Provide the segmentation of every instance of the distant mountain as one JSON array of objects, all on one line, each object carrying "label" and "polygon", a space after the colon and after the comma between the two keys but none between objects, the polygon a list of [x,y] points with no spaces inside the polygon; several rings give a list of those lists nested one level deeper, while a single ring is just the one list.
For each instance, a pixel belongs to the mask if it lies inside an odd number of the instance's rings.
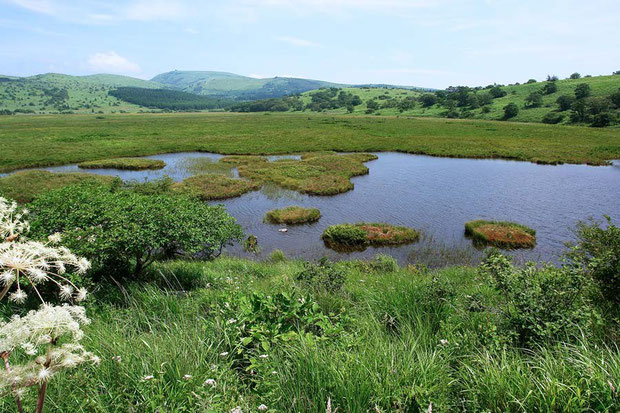
[{"label": "distant mountain", "polygon": [[242,100],[251,100],[272,98],[301,93],[326,87],[343,87],[347,85],[315,80],[281,77],[258,79],[225,72],[203,71],[180,71],[176,70],[155,76],[152,81],[170,86],[176,89],[195,94],[220,96]]},{"label": "distant mountain", "polygon": [[135,112],[143,108],[140,106],[128,103],[111,96],[108,92],[119,87],[133,87],[151,89],[168,89],[168,86],[145,80],[125,76],[106,74],[101,74],[85,76],[74,76],[51,73],[27,77],[16,77],[0,75],[0,110],[28,113],[73,112],[89,113],[130,111]]}]

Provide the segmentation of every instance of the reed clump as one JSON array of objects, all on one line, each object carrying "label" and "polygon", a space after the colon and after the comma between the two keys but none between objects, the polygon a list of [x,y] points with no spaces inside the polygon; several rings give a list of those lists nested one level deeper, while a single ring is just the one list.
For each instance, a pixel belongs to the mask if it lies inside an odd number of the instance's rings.
[{"label": "reed clump", "polygon": [[172,185],[172,189],[175,191],[192,195],[204,200],[219,200],[237,197],[248,192],[258,190],[262,185],[261,183],[242,179],[236,179],[216,174],[203,174],[190,177],[182,181]]},{"label": "reed clump", "polygon": [[355,224],[341,224],[328,227],[324,232],[322,237],[327,247],[337,250],[362,250],[369,246],[377,246],[400,245],[412,243],[419,240],[420,234],[417,230],[403,226],[395,226],[384,223],[359,223]]},{"label": "reed clump", "polygon": [[165,161],[145,158],[115,158],[113,159],[107,159],[90,161],[79,163],[78,167],[82,169],[108,169],[131,170],[152,170],[163,169],[166,165]]},{"label": "reed clump", "polygon": [[265,214],[264,221],[273,224],[288,224],[290,225],[312,223],[318,221],[321,217],[321,213],[319,209],[315,208],[305,208],[297,206],[291,206],[281,209],[277,209],[269,211]]}]

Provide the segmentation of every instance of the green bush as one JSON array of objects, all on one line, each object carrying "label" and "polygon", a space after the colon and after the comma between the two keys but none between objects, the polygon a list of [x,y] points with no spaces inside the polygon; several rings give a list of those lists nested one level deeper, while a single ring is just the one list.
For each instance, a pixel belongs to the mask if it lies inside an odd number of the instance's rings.
[{"label": "green bush", "polygon": [[504,113],[504,119],[509,119],[515,117],[519,113],[519,109],[517,105],[514,103],[510,103],[503,107]]},{"label": "green bush", "polygon": [[316,264],[309,262],[304,262],[303,268],[296,276],[297,280],[314,288],[331,292],[340,291],[344,285],[346,278],[346,271],[340,267],[326,259],[322,259]]},{"label": "green bush", "polygon": [[287,260],[285,253],[281,250],[279,249],[275,249],[270,253],[269,257],[269,261],[273,263],[284,262]]},{"label": "green bush", "polygon": [[339,225],[334,225],[327,228],[324,232],[323,239],[336,244],[346,246],[363,246],[368,244],[367,232],[358,226],[349,224],[343,224]]},{"label": "green bush", "polygon": [[494,286],[504,297],[499,309],[502,315],[505,332],[515,340],[518,345],[529,347],[549,341],[571,341],[577,337],[592,331],[592,322],[596,320],[597,314],[588,299],[588,281],[580,269],[568,266],[559,268],[551,266],[536,267],[533,263],[521,268],[515,267],[510,260],[495,249],[491,249],[480,266],[481,273],[489,277]]},{"label": "green bush", "polygon": [[564,119],[564,115],[560,113],[554,112],[549,112],[543,117],[542,122],[548,124],[556,124],[560,123]]},{"label": "green bush", "polygon": [[394,272],[399,270],[399,266],[397,260],[393,257],[389,255],[383,254],[377,254],[369,263],[370,268],[374,271],[381,272]]},{"label": "green bush", "polygon": [[115,189],[100,185],[89,185],[72,186],[49,192],[37,199],[31,206],[35,218],[32,223],[33,233],[43,236],[50,233],[61,232],[66,246],[80,255],[88,257],[98,270],[129,270],[133,265],[133,275],[137,276],[155,260],[174,255],[208,258],[219,255],[224,246],[243,237],[242,229],[222,206],[209,206],[200,201],[178,196],[162,195],[143,195],[130,191]]},{"label": "green bush", "polygon": [[578,223],[576,232],[578,240],[572,247],[567,256],[570,262],[579,267],[596,282],[603,296],[617,305],[620,304],[620,228],[613,224],[610,218],[606,217],[608,227],[602,228],[598,222],[582,222]]}]

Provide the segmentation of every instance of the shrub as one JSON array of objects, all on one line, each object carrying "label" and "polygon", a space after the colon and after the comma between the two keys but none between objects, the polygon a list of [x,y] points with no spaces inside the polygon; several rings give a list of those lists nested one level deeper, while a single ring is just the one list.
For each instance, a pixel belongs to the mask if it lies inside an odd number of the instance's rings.
[{"label": "shrub", "polygon": [[540,107],[541,106],[543,102],[542,95],[540,92],[532,92],[525,98],[526,106],[534,108],[536,107]]},{"label": "shrub", "polygon": [[557,92],[557,86],[555,82],[553,81],[546,83],[542,90],[543,93],[547,95],[549,95]]},{"label": "shrub", "polygon": [[504,119],[509,119],[515,117],[519,113],[519,109],[517,105],[514,103],[509,103],[508,105],[504,106],[503,111],[504,109]]},{"label": "shrub", "polygon": [[89,258],[101,269],[128,269],[133,263],[135,276],[156,259],[176,254],[206,258],[217,256],[225,245],[240,239],[243,235],[241,228],[222,206],[209,206],[200,201],[178,196],[162,195],[147,196],[124,190],[112,190],[102,185],[79,185],[48,192],[32,204],[35,220],[32,225],[35,232],[41,235],[60,231],[68,247]]},{"label": "shrub", "polygon": [[588,97],[591,93],[591,89],[589,85],[585,83],[578,84],[575,90],[575,95],[576,99],[582,99]]},{"label": "shrub", "polygon": [[365,231],[358,226],[349,224],[342,224],[328,227],[323,233],[322,238],[327,242],[345,246],[362,246],[368,243],[366,231]]},{"label": "shrub", "polygon": [[565,111],[570,109],[575,100],[575,97],[570,95],[562,95],[557,98],[556,102],[559,106],[559,110],[561,111]]},{"label": "shrub", "polygon": [[611,119],[611,115],[607,112],[603,112],[603,113],[596,114],[592,119],[590,126],[595,127],[606,127],[610,125],[612,121]]},{"label": "shrub", "polygon": [[571,339],[587,333],[592,322],[597,316],[586,296],[587,283],[582,271],[569,267],[556,268],[552,266],[536,267],[533,263],[521,268],[513,266],[511,260],[495,250],[490,250],[480,267],[481,273],[490,277],[495,287],[504,297],[499,309],[502,315],[505,330],[520,345],[530,347],[547,341]]},{"label": "shrub", "polygon": [[309,262],[304,262],[303,268],[296,276],[297,280],[314,288],[331,292],[336,292],[341,290],[344,285],[346,278],[346,271],[325,258],[320,260],[318,264],[316,264]]},{"label": "shrub", "polygon": [[542,122],[548,124],[556,124],[560,123],[564,119],[564,115],[560,113],[554,112],[549,112],[542,118]]},{"label": "shrub", "polygon": [[381,272],[395,272],[399,270],[399,266],[397,260],[393,257],[389,255],[383,254],[377,254],[369,263],[370,268],[374,271]]},{"label": "shrub", "polygon": [[569,78],[572,79],[580,79],[581,77],[581,75],[577,72],[573,73],[572,73]]},{"label": "shrub", "polygon": [[490,89],[489,90],[490,95],[495,99],[495,98],[499,98],[503,97],[507,95],[507,92],[504,90],[499,86],[495,86]]},{"label": "shrub", "polygon": [[620,305],[620,228],[613,224],[610,217],[606,217],[608,227],[602,228],[598,222],[578,222],[576,231],[577,241],[571,248],[567,255],[570,262],[579,267],[596,282],[603,296],[608,300]]}]

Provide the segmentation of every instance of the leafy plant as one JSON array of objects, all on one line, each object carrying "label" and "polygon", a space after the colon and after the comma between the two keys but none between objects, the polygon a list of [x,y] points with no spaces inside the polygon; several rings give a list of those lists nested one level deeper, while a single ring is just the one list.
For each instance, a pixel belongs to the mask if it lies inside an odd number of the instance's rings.
[{"label": "leafy plant", "polygon": [[133,275],[137,276],[154,261],[172,255],[178,255],[208,258],[219,255],[223,247],[231,242],[240,240],[243,234],[241,228],[222,206],[209,206],[200,201],[178,196],[162,195],[143,195],[123,190],[114,190],[98,185],[83,185],[65,188],[47,193],[32,203],[34,214],[33,231],[40,236],[47,233],[61,232],[68,247],[89,258],[101,269],[129,269],[133,264]]},{"label": "leafy plant", "polygon": [[341,290],[344,285],[346,278],[346,271],[334,263],[325,258],[323,258],[316,264],[309,262],[304,262],[302,270],[294,277],[299,281],[318,289],[322,289],[331,292],[336,292]]}]

